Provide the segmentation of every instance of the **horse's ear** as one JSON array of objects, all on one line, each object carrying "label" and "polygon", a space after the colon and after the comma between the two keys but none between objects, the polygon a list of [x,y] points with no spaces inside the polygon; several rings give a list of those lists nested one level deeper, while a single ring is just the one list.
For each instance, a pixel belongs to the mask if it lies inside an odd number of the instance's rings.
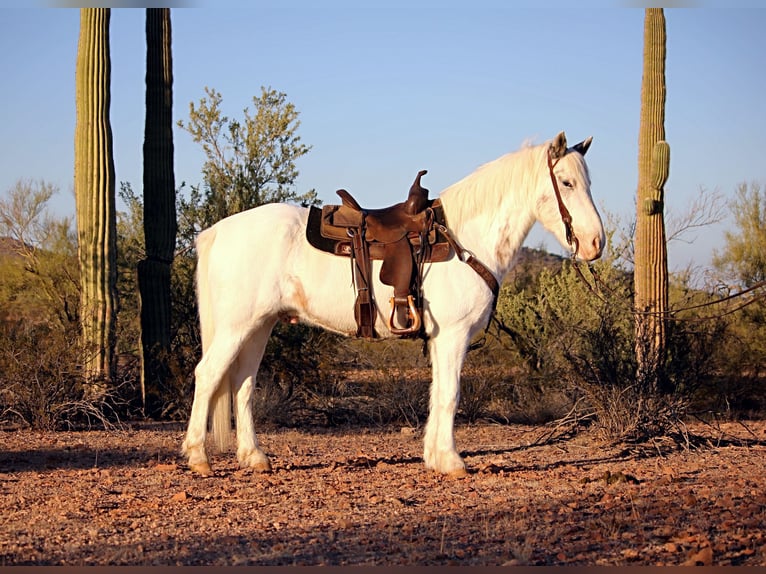
[{"label": "horse's ear", "polygon": [[562,131],[555,137],[551,143],[550,148],[551,158],[555,160],[562,157],[566,154],[567,148],[567,143],[565,133]]},{"label": "horse's ear", "polygon": [[592,136],[585,140],[573,146],[573,150],[578,152],[584,156],[588,150],[592,142]]}]

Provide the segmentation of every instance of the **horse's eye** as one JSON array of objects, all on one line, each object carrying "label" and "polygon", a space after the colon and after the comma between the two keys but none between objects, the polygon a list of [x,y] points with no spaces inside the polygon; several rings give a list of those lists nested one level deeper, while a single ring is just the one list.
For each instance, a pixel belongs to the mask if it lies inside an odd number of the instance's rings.
[{"label": "horse's eye", "polygon": [[571,180],[562,180],[562,185],[567,188],[570,189],[571,189],[575,186],[574,185]]}]

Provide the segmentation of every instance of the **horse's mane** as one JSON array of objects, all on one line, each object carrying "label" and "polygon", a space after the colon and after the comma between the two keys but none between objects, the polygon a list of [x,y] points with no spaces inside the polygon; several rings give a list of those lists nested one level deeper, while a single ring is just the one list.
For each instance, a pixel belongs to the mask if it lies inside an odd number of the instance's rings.
[{"label": "horse's mane", "polygon": [[[450,226],[460,227],[461,223],[489,213],[496,213],[504,202],[509,199],[508,189],[513,189],[520,193],[526,190],[536,188],[535,183],[529,179],[538,177],[539,170],[538,163],[544,160],[540,158],[546,146],[526,143],[518,150],[504,155],[479,167],[472,173],[445,189],[440,195],[448,213]],[[515,202],[531,200],[529,198],[514,196]]]}]

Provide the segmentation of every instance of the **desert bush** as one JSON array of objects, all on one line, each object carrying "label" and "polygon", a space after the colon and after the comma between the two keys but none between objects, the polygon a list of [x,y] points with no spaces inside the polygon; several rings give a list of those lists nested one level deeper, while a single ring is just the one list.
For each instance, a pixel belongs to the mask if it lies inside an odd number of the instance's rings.
[{"label": "desert bush", "polygon": [[268,422],[285,425],[294,424],[306,416],[304,412],[312,406],[312,399],[316,407],[316,398],[324,396],[335,387],[337,378],[334,372],[333,358],[338,341],[337,335],[306,325],[280,322],[275,327],[267,344],[256,382],[254,402],[254,414],[257,422]]},{"label": "desert bush", "polygon": [[[636,345],[632,304],[632,276],[608,259],[587,266],[581,265],[582,277],[572,261],[565,260],[559,266],[544,268],[533,283],[526,280],[520,290],[511,282],[505,286],[498,305],[499,331],[518,350],[514,362],[520,370],[516,378],[524,377],[527,385],[568,399],[571,406],[579,405],[580,415],[592,418],[606,438],[617,440],[639,440],[669,432],[694,408],[694,399],[701,388],[710,388],[710,382],[720,375],[721,355],[720,342],[727,328],[725,321],[715,319],[703,320],[692,312],[671,313],[668,332],[668,353],[663,374],[670,392],[656,393],[646,381],[637,380]],[[691,301],[684,285],[677,285],[671,296],[671,307],[678,309]],[[560,407],[565,410],[567,405],[565,400]]]},{"label": "desert bush", "polygon": [[706,296],[693,299],[687,304],[716,303],[685,314],[672,334],[680,340],[675,347],[679,350],[674,358],[677,370],[689,374],[685,388],[692,396],[692,408],[695,413],[704,416],[721,416],[729,418],[745,418],[761,417],[766,410],[766,391],[763,385],[765,358],[763,342],[766,338],[765,306],[763,302],[763,293],[750,294],[721,302],[722,296],[711,288]]},{"label": "desert bush", "polygon": [[[549,265],[538,271],[533,281],[521,275],[521,282],[507,282],[502,289],[497,308],[497,335],[509,348],[509,362],[516,366],[513,389],[517,396],[524,396],[538,404],[547,403],[547,397],[555,397],[556,408],[545,408],[552,415],[568,411],[582,393],[580,386],[581,378],[573,365],[573,359],[580,357],[586,358],[592,367],[604,368],[611,359],[615,366],[622,364],[615,354],[619,354],[619,347],[613,346],[613,334],[606,339],[597,330],[608,325],[615,330],[621,328],[615,322],[606,320],[610,311],[603,302],[592,294],[568,261],[560,261],[556,266]],[[609,345],[608,354],[604,355],[596,346]]]},{"label": "desert bush", "polygon": [[384,425],[397,423],[415,427],[423,425],[428,412],[430,371],[421,340],[388,340],[372,341],[351,339],[343,341],[342,352],[337,355],[336,368],[344,374],[345,381],[342,386],[344,396],[334,397],[332,419],[347,423]]},{"label": "desert bush", "polygon": [[489,336],[482,347],[469,352],[461,379],[461,395],[458,416],[470,423],[484,420],[507,424],[511,423],[526,424],[542,424],[564,416],[571,407],[572,401],[567,388],[556,379],[549,379],[527,368],[510,347],[504,345],[502,337]]},{"label": "desert bush", "polygon": [[54,430],[65,428],[113,427],[119,423],[120,415],[124,410],[118,392],[119,386],[112,387],[107,395],[97,400],[90,397],[80,367],[84,354],[79,342],[79,332],[75,329],[65,330],[40,323],[34,324],[23,322],[2,322],[0,326],[0,417],[6,423],[22,424],[39,430]]}]

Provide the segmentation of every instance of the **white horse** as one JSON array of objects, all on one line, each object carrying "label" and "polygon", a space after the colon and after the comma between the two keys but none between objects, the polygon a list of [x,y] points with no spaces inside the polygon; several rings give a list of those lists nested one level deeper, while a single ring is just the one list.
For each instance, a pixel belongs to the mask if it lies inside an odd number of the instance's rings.
[{"label": "white horse", "polygon": [[[190,468],[203,476],[212,474],[205,448],[209,407],[213,407],[211,431],[224,451],[231,436],[231,395],[235,398],[237,457],[241,467],[269,471],[270,461],[259,447],[253,426],[252,405],[253,386],[269,335],[278,320],[289,317],[345,335],[354,335],[357,327],[354,315],[355,291],[352,284],[348,259],[316,250],[305,239],[308,209],[288,204],[269,204],[225,218],[200,234],[197,240],[198,261],[197,284],[203,355],[195,370],[196,384],[192,409],[183,448]],[[459,244],[485,266],[499,283],[512,267],[519,251],[534,222],[538,221],[580,260],[592,261],[600,256],[605,240],[601,219],[591,197],[589,173],[584,158],[592,137],[568,149],[564,132],[545,144],[524,147],[484,165],[440,194],[447,225]],[[459,257],[426,266],[422,288],[424,303],[423,319],[432,366],[429,413],[424,436],[424,466],[444,474],[465,474],[465,464],[455,448],[453,424],[460,394],[460,375],[467,347],[474,334],[488,323],[495,299],[487,282]],[[394,289],[379,282],[379,262],[375,260],[372,274],[375,299],[388,302]],[[386,309],[379,310],[375,330],[382,337],[390,337]]]}]

